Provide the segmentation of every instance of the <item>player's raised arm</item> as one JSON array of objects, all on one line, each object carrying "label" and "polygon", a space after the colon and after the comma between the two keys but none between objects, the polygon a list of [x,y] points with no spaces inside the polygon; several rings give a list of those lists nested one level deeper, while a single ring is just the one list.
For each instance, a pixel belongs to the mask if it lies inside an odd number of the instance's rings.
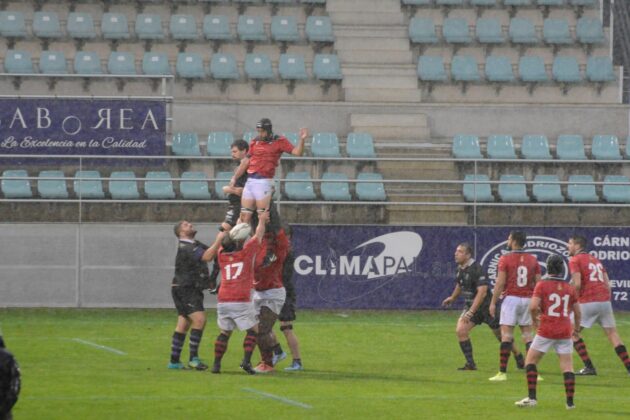
[{"label": "player's raised arm", "polygon": [[214,243],[206,250],[202,256],[202,261],[207,262],[211,261],[212,260],[216,257],[217,252],[226,233],[222,231],[220,231],[217,235],[217,236]]},{"label": "player's raised arm", "polygon": [[461,288],[459,284],[456,284],[456,285],[451,295],[443,300],[442,305],[444,307],[449,307],[452,303],[456,301],[461,292]]},{"label": "player's raised arm", "polygon": [[266,212],[262,212],[258,213],[258,219],[259,219],[257,228],[254,236],[253,239],[257,240],[259,244],[262,243],[263,238],[265,234],[266,229],[266,225],[269,220],[269,211],[264,211]]},{"label": "player's raised arm", "polygon": [[298,143],[298,145],[294,147],[291,153],[292,155],[297,156],[302,156],[304,151],[305,143],[306,138],[307,138],[309,133],[307,128],[301,128],[300,131],[300,137]]}]

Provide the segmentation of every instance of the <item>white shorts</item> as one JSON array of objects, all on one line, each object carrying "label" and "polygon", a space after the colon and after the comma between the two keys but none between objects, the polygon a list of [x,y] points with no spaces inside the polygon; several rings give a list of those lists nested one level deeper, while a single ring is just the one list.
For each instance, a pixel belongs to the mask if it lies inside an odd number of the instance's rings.
[{"label": "white shorts", "polygon": [[557,354],[571,354],[573,350],[573,343],[571,338],[565,339],[551,339],[547,338],[537,335],[535,335],[534,339],[531,345],[531,348],[543,353],[547,353],[552,346]]},{"label": "white shorts", "polygon": [[517,325],[522,326],[528,326],[532,325],[531,315],[529,309],[531,298],[512,296],[506,296],[501,304],[500,321],[499,319],[500,325],[515,326]]},{"label": "white shorts", "polygon": [[256,313],[260,314],[261,307],[264,306],[268,307],[271,311],[278,315],[279,315],[281,311],[285,301],[286,295],[286,291],[284,287],[280,287],[282,288],[277,288],[260,291],[255,291],[253,297],[254,304]]},{"label": "white shorts", "polygon": [[581,317],[580,327],[589,328],[596,322],[604,328],[615,328],[616,326],[612,305],[610,301],[604,302],[596,302],[580,303]]},{"label": "white shorts", "polygon": [[217,303],[217,323],[220,329],[226,331],[231,331],[237,328],[242,331],[247,330],[258,324],[253,302],[228,302],[226,303]]},{"label": "white shorts", "polygon": [[263,200],[269,197],[273,194],[273,179],[256,178],[252,178],[248,178],[243,190],[242,194],[242,198],[251,200],[252,199],[258,201]]}]

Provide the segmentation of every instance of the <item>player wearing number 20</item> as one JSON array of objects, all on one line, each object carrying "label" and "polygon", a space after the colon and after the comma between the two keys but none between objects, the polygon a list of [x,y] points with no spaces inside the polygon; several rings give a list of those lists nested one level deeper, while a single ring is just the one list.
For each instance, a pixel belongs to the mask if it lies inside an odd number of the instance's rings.
[{"label": "player wearing number 20", "polygon": [[[571,280],[579,294],[579,300],[582,316],[579,331],[583,328],[589,328],[596,322],[600,324],[604,330],[615,351],[630,374],[630,359],[627,351],[617,332],[611,301],[611,291],[607,272],[599,260],[586,251],[586,239],[579,235],[575,235],[568,240],[568,249],[570,256],[569,267],[571,275]],[[596,375],[596,370],[591,361],[584,342],[579,335],[573,335],[574,347],[586,366],[576,373],[579,375]]]}]

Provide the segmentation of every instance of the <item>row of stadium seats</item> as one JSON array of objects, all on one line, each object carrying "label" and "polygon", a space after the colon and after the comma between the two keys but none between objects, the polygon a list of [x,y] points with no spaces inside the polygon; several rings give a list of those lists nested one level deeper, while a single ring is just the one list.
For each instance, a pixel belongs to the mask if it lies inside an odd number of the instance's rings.
[{"label": "row of stadium seats", "polygon": [[[533,184],[525,184],[525,177],[521,175],[506,175],[500,177],[500,182],[507,182],[498,184],[497,193],[499,199],[504,202],[531,202],[529,201],[560,203],[565,202],[565,195],[563,195],[559,177],[555,175],[536,175]],[[571,202],[600,202],[592,175],[570,175],[566,189],[566,198]],[[601,189],[601,197],[605,202],[614,203],[630,203],[630,180],[627,176],[619,175],[607,175],[604,179],[604,183]],[[488,175],[465,175],[465,181],[474,181],[478,183],[466,183],[463,188],[463,194],[466,201],[491,202],[495,201]],[[531,195],[527,193],[531,189]]]},{"label": "row of stadium seats", "polygon": [[[587,160],[584,144],[583,135],[560,135],[557,140],[556,147],[556,157],[561,160]],[[595,160],[621,160],[625,157],[621,154],[618,137],[612,135],[597,135],[592,138],[591,154]],[[550,150],[548,138],[544,135],[526,135],[522,137],[521,156],[526,159],[541,160],[553,159]],[[454,157],[464,159],[483,159],[478,135],[461,134],[453,137],[452,152]],[[488,137],[487,148],[488,159],[518,159],[512,135],[492,135]],[[625,158],[630,160],[630,137],[627,138]]]},{"label": "row of stadium seats", "polygon": [[[138,179],[144,184],[144,193],[147,199],[176,199],[173,178],[168,171],[149,171],[144,179],[137,178],[133,171],[114,171],[109,175],[108,186],[109,196],[116,200],[132,200],[142,198],[138,186]],[[214,180],[214,197],[221,199],[227,198],[221,189],[228,184],[234,172],[219,172],[212,180],[203,172],[182,172],[179,185],[180,198],[188,200],[208,200],[213,198],[208,182]],[[37,183],[37,194],[44,199],[66,199],[70,197],[63,171],[57,170],[48,170],[39,172]],[[91,199],[105,199],[106,195],[99,171],[77,171],[72,179],[72,185],[76,198]],[[5,170],[2,175],[1,188],[4,197],[10,199],[26,199],[34,197],[26,170]],[[320,188],[322,199],[329,201],[348,201],[352,199],[349,180],[346,174],[332,172],[324,172]],[[315,200],[317,195],[309,172],[289,172],[286,176],[287,180],[284,186],[285,196],[291,200]],[[359,173],[357,179],[355,190],[357,199],[364,201],[385,201],[386,197],[381,175],[377,173]],[[275,189],[279,191],[278,184]]]},{"label": "row of stadium seats", "polygon": [[[341,157],[339,141],[338,136],[334,133],[314,133],[310,145],[311,154],[315,157]],[[347,135],[346,152],[348,157],[357,158],[371,158],[376,157],[372,135],[365,133],[351,133]],[[177,133],[173,135],[172,150],[173,155],[184,156],[201,156],[201,148],[197,133]],[[206,146],[206,154],[212,156],[231,156],[230,147],[235,138],[231,132],[211,132],[208,136]],[[299,137],[297,132],[283,133],[292,144],[296,145]],[[248,142],[258,135],[254,132],[245,132],[241,138]]]},{"label": "row of stadium seats", "polygon": [[516,6],[520,7],[545,6],[559,7],[570,6],[582,6],[593,7],[597,6],[599,0],[401,0],[403,5],[416,6],[466,6],[464,5],[475,6],[493,7],[504,6]]}]

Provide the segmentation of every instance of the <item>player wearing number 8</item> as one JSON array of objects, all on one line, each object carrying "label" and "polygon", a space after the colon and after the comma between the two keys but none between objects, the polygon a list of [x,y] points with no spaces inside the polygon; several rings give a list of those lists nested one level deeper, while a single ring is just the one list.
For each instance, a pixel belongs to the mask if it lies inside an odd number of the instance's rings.
[{"label": "player wearing number 8", "polygon": [[[584,328],[590,328],[596,321],[604,330],[615,351],[630,374],[630,359],[627,351],[617,332],[611,301],[611,291],[607,273],[601,262],[595,257],[586,252],[586,237],[575,235],[568,240],[568,248],[570,256],[569,267],[571,274],[571,280],[579,295],[579,300],[582,316],[578,331]],[[596,375],[596,370],[588,354],[585,343],[577,332],[573,337],[575,349],[586,366],[576,373],[579,375]]]}]

